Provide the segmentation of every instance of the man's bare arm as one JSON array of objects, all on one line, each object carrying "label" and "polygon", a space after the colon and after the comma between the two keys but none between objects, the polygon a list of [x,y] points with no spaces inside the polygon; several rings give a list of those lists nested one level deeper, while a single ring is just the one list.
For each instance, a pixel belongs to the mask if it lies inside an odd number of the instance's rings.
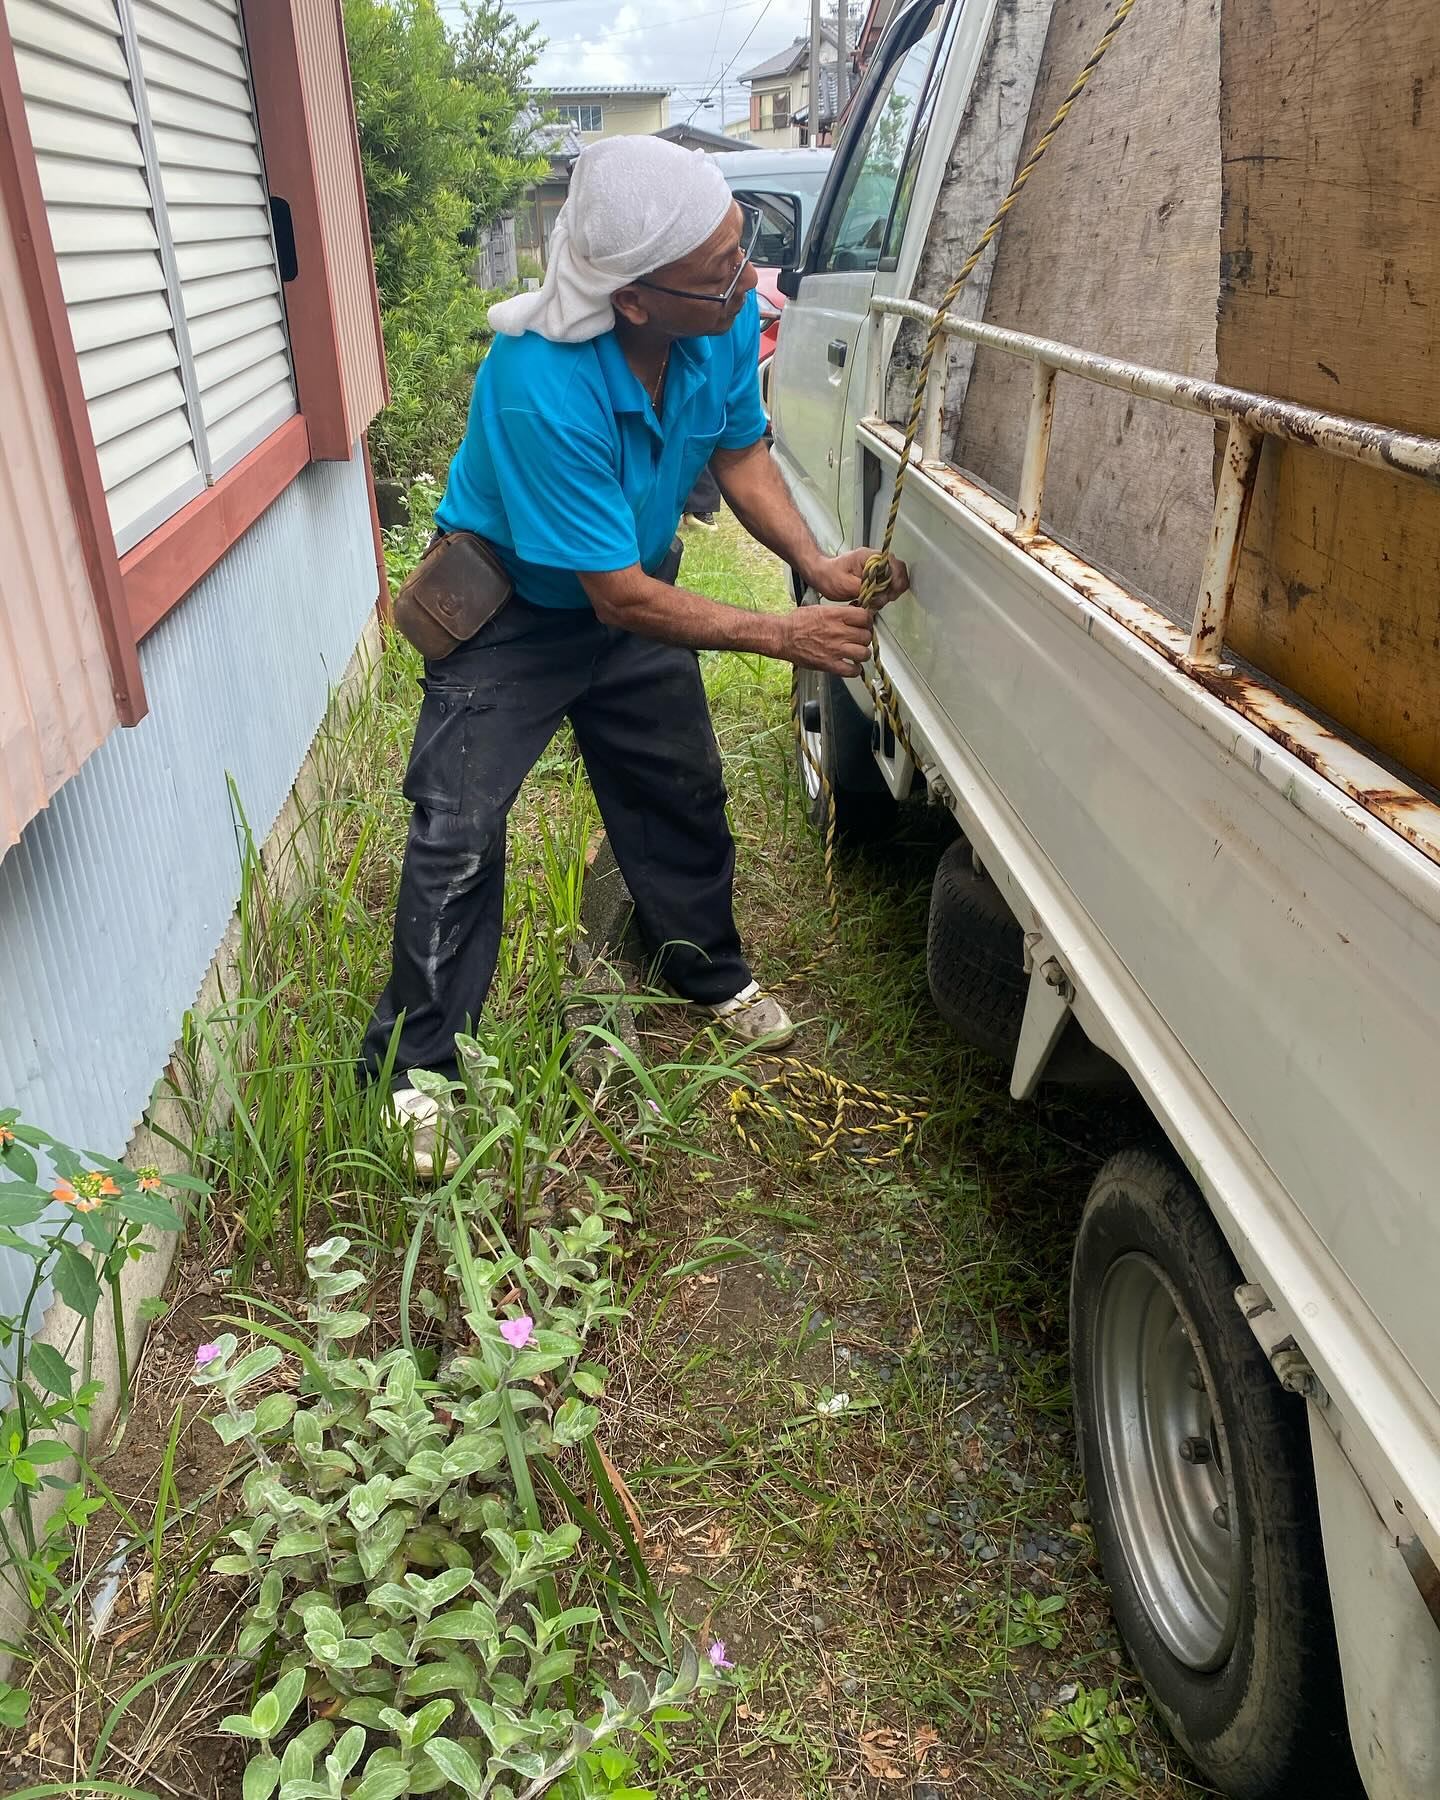
[{"label": "man's bare arm", "polygon": [[[860,594],[864,568],[873,553],[866,547],[834,557],[824,556],[796,506],[763,440],[740,450],[715,450],[710,463],[727,502],[750,534],[789,564],[806,584],[828,600],[849,602]],[[891,557],[892,578],[883,603],[891,601],[908,589],[908,572],[899,558]]]},{"label": "man's bare arm", "polygon": [[620,571],[579,574],[579,578],[600,620],[609,625],[683,647],[751,652],[847,677],[854,677],[870,652],[871,616],[862,609],[851,605],[807,607],[783,614],[754,612],[707,598],[648,576],[638,563]]}]

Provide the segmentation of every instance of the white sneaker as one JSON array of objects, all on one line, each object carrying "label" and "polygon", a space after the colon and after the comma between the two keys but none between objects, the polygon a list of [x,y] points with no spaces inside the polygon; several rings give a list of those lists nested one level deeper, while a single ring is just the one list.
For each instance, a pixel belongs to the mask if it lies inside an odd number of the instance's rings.
[{"label": "white sneaker", "polygon": [[778,1001],[762,992],[757,982],[753,981],[730,1000],[706,1008],[724,1031],[741,1041],[771,1049],[778,1049],[792,1041],[796,1031],[794,1023]]},{"label": "white sneaker", "polygon": [[[409,1137],[417,1177],[428,1180],[435,1179],[437,1139],[441,1133],[440,1107],[436,1100],[412,1088],[405,1088],[394,1091],[386,1110],[387,1122]],[[443,1178],[449,1178],[459,1168],[460,1154],[450,1143],[444,1142]]]},{"label": "white sneaker", "polygon": [[683,520],[684,525],[711,532],[718,531],[719,527],[717,517],[712,514],[703,514],[685,513]]}]

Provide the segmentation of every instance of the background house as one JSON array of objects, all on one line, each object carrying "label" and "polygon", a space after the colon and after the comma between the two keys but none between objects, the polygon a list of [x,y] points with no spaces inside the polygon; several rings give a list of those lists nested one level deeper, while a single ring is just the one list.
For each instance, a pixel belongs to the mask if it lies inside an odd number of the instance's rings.
[{"label": "background house", "polygon": [[899,0],[871,0],[855,37],[853,56],[853,72],[850,90],[853,95],[879,44],[881,38],[896,12]]},{"label": "background house", "polygon": [[586,144],[610,137],[659,133],[669,126],[669,99],[672,90],[665,86],[626,85],[598,87],[570,85],[536,90],[531,142],[548,157],[550,167],[545,179],[526,190],[515,208],[517,248],[544,263],[556,217],[568,194],[569,164]]},{"label": "background house", "polygon": [[548,171],[543,179],[524,190],[514,206],[517,249],[544,264],[555,222],[568,194],[570,164],[583,148],[585,140],[576,126],[565,121],[540,124],[538,110],[532,122],[530,143],[548,159]]},{"label": "background house", "polygon": [[[230,785],[258,842],[265,839],[291,792],[328,702],[374,615],[380,580],[363,434],[388,395],[344,39],[337,0],[0,0],[0,555],[0,1101],[75,1144],[118,1156],[131,1139],[227,933],[240,885],[240,837]],[[0,1251],[0,1311],[30,1265]]]},{"label": "background house", "polygon": [[[758,148],[788,148],[805,146],[812,140],[808,121],[810,40],[808,35],[796,39],[789,47],[744,73],[739,79],[749,88],[749,120],[726,127],[726,134]],[[837,52],[837,37],[833,27],[821,27],[822,126],[834,118],[834,68]]]},{"label": "background house", "polygon": [[648,135],[669,125],[670,88],[663,86],[629,85],[595,86],[553,86],[544,91],[541,101],[547,114],[556,114],[561,122],[573,126],[580,134],[583,144],[621,135]]}]

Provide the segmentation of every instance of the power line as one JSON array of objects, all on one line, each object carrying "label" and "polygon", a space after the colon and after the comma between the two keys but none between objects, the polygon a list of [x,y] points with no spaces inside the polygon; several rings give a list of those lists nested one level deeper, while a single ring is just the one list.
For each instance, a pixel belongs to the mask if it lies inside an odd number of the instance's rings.
[{"label": "power line", "polygon": [[[775,0],[765,0],[765,5],[728,64],[722,70],[716,86],[722,85],[757,29],[767,15]],[[711,87],[710,98],[714,95],[715,88]]]},{"label": "power line", "polygon": [[[711,52],[707,60],[706,71],[707,79],[715,58],[724,24],[725,15],[728,5],[728,0],[724,0]],[[692,122],[696,112],[708,103],[703,99],[698,101],[687,118],[686,123]],[[722,127],[724,122],[723,88],[722,87],[721,118]]]}]

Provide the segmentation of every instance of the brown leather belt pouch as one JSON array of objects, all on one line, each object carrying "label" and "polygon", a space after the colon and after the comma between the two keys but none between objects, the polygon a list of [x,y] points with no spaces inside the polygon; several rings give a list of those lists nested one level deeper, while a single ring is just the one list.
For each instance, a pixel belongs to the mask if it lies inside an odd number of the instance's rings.
[{"label": "brown leather belt pouch", "polygon": [[431,662],[443,660],[476,635],[500,611],[514,593],[513,582],[493,548],[483,539],[469,531],[457,531],[438,536],[393,599],[394,626]]}]

